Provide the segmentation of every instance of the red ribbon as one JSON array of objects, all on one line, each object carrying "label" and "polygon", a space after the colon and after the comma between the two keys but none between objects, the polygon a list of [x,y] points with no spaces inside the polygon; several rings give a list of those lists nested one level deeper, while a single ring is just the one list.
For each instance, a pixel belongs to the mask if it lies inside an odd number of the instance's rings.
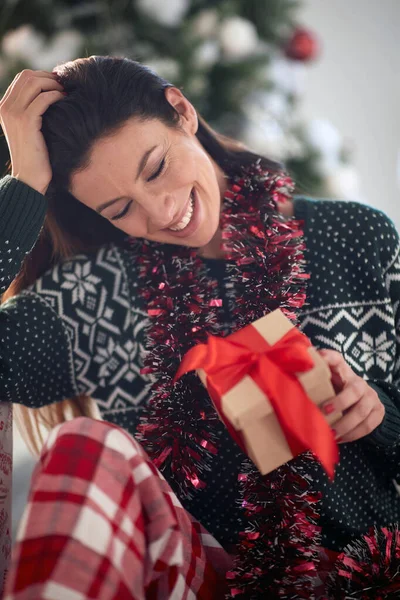
[{"label": "red ribbon", "polygon": [[338,448],[331,429],[318,407],[309,399],[297,378],[297,374],[310,370],[313,366],[313,361],[307,349],[312,345],[307,337],[294,327],[275,344],[271,346],[256,329],[251,325],[226,338],[210,336],[207,344],[201,344],[190,349],[183,359],[174,379],[174,383],[184,374],[192,370],[203,369],[207,376],[207,388],[218,412],[233,438],[245,452],[245,446],[242,436],[222,414],[222,397],[246,375],[250,376],[267,397],[270,402],[294,457],[310,449],[318,458],[330,477],[333,478],[335,465],[338,461]]}]

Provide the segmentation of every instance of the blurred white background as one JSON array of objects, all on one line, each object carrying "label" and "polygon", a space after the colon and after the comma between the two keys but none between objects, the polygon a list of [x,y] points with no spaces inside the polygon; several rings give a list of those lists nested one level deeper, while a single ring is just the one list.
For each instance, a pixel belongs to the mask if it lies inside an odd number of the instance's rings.
[{"label": "blurred white background", "polygon": [[[322,43],[322,58],[307,69],[307,76],[301,110],[307,119],[321,119],[330,121],[354,147],[353,161],[360,180],[362,200],[385,211],[400,229],[400,41],[400,0],[335,0],[329,3],[318,0],[307,0],[300,16],[305,24],[316,32]],[[15,432],[13,518],[14,526],[19,519],[24,505],[33,463],[17,432]],[[349,187],[348,177],[353,177],[352,173],[343,171],[343,187]]]},{"label": "blurred white background", "polygon": [[309,67],[304,93],[302,111],[307,118],[323,118],[335,125],[344,137],[354,144],[353,162],[359,175],[362,200],[386,212],[400,229],[400,0],[335,0],[329,3],[318,0],[306,0],[302,14],[304,22],[319,35],[322,45],[322,58]]}]

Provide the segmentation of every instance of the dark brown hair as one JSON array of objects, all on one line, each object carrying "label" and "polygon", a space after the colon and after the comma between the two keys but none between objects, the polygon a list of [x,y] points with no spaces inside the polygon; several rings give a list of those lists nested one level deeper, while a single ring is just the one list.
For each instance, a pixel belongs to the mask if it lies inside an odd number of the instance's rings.
[{"label": "dark brown hair", "polygon": [[[69,191],[71,175],[87,165],[94,142],[116,132],[132,117],[143,120],[158,119],[168,126],[179,127],[179,115],[165,98],[165,89],[173,85],[146,66],[130,59],[104,56],[92,56],[66,63],[56,68],[55,72],[67,95],[60,101],[50,106],[43,116],[42,131],[47,145],[52,171],[52,180],[46,194],[48,201],[48,209],[44,227],[37,243],[25,261],[20,273],[3,296],[3,301],[17,294],[31,284],[54,264],[78,253],[92,251],[109,242],[120,242],[126,235],[101,216],[78,201]],[[238,142],[215,132],[199,114],[197,137],[205,150],[227,175],[239,173],[242,168],[258,160],[266,168],[274,171],[281,169],[280,165],[253,153]],[[79,397],[53,407],[44,407],[35,411],[19,406],[19,421],[31,446],[37,451],[41,437],[38,429],[40,421],[50,428],[62,420],[68,407],[71,414],[89,414],[87,398]]]}]

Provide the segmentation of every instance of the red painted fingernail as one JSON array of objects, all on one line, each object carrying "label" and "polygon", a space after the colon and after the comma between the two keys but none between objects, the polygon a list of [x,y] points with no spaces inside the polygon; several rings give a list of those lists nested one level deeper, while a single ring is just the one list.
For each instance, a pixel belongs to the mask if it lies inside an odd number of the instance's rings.
[{"label": "red painted fingernail", "polygon": [[327,415],[328,415],[334,412],[335,411],[335,407],[334,407],[333,403],[327,403],[323,408],[324,413]]}]

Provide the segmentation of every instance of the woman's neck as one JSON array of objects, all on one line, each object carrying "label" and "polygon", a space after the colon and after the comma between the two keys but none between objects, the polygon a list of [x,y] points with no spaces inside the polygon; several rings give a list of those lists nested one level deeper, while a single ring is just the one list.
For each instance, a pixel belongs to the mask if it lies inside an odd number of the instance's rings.
[{"label": "woman's neck", "polygon": [[[204,258],[219,259],[225,258],[225,255],[221,248],[221,235],[222,233],[219,227],[210,242],[206,245],[199,249],[198,254]],[[229,186],[229,178],[217,163],[210,157],[212,163],[215,171],[220,193],[220,210],[222,211],[225,194]]]},{"label": "woman's neck", "polygon": [[225,259],[225,254],[221,248],[222,233],[220,228],[218,228],[215,234],[211,240],[208,244],[199,249],[198,253],[201,257],[205,258],[216,259]]}]

